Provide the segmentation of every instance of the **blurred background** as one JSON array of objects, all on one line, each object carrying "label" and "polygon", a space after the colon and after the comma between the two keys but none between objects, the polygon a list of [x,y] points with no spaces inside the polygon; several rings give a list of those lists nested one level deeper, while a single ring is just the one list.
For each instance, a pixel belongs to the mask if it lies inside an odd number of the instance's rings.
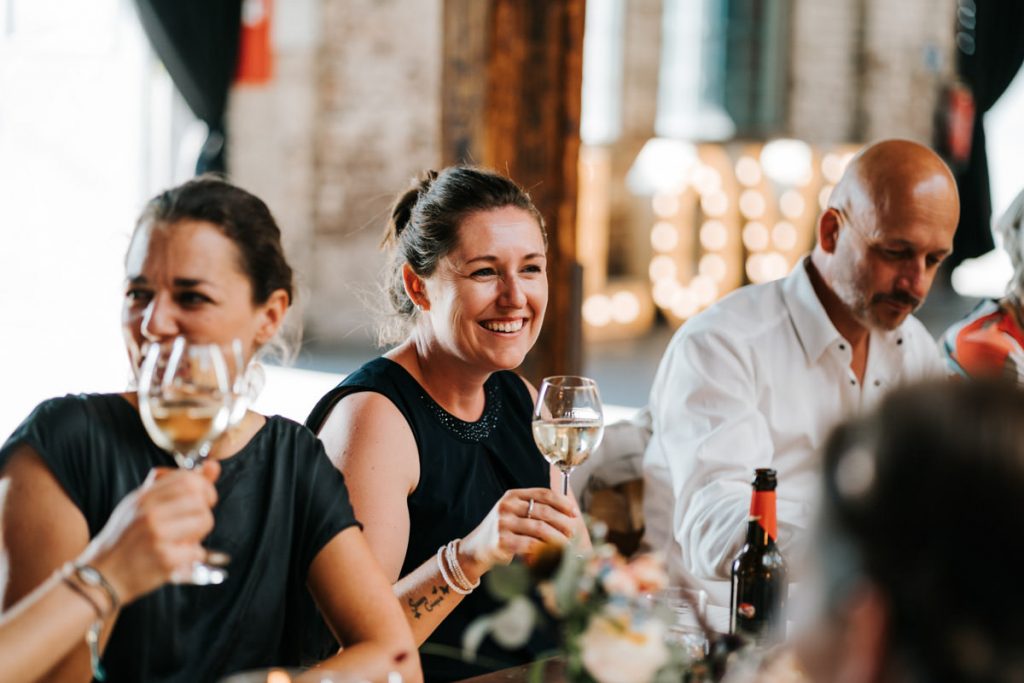
[{"label": "blurred background", "polygon": [[1024,185],[1024,78],[1019,73],[1024,54],[1024,5],[990,0],[440,0],[244,0],[195,2],[142,0],[0,0],[0,433],[7,435],[40,399],[69,392],[123,390],[129,377],[120,331],[122,257],[135,218],[147,197],[202,170],[218,170],[267,201],[283,228],[288,255],[300,278],[300,310],[306,338],[291,372],[272,370],[263,408],[301,419],[324,390],[374,355],[377,283],[384,260],[377,249],[390,203],[419,171],[462,160],[503,169],[531,190],[550,226],[552,302],[543,339],[523,370],[532,380],[553,372],[582,372],[598,378],[606,401],[624,410],[643,405],[662,352],[675,327],[737,286],[782,277],[812,245],[816,216],[853,151],[866,142],[887,137],[907,137],[936,147],[956,171],[964,202],[955,258],[920,315],[936,336],[983,297],[1002,294],[1009,263],[992,239],[991,223]]}]

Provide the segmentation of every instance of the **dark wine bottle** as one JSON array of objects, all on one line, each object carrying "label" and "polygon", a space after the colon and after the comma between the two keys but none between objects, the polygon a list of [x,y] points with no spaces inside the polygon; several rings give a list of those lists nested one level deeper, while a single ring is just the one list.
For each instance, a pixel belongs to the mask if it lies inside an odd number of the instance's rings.
[{"label": "dark wine bottle", "polygon": [[787,590],[786,567],[777,545],[776,492],[776,472],[772,469],[756,469],[754,479],[746,542],[734,560],[731,570],[730,633],[739,635],[751,640],[758,645],[771,645],[780,642],[785,637],[785,624],[784,609]]}]

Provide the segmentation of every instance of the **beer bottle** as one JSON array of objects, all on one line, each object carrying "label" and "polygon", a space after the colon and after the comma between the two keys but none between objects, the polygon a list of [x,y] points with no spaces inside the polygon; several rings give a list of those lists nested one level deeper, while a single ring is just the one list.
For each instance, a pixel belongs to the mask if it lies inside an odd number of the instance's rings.
[{"label": "beer bottle", "polygon": [[780,642],[785,634],[785,620],[783,612],[787,590],[786,567],[777,545],[776,493],[776,472],[772,469],[757,469],[755,473],[746,542],[734,560],[731,570],[730,633],[750,638],[757,645],[770,645]]}]

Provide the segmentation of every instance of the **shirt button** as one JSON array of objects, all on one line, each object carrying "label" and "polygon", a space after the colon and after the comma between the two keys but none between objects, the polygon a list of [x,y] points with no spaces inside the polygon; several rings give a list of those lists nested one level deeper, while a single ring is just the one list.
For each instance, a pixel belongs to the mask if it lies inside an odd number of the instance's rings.
[{"label": "shirt button", "polygon": [[897,345],[902,345],[903,341],[902,337],[897,340]]},{"label": "shirt button", "polygon": [[874,382],[874,386],[879,387],[881,384],[880,380],[875,380]]},{"label": "shirt button", "polygon": [[839,349],[845,351],[846,347],[845,344],[841,343],[839,345]]},{"label": "shirt button", "polygon": [[850,381],[851,386],[852,385],[856,385],[856,381],[852,379]]}]

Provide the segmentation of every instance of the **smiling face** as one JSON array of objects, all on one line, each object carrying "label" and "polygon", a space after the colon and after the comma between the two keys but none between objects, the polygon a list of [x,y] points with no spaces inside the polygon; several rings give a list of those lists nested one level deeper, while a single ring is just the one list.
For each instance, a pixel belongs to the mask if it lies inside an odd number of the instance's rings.
[{"label": "smiling face", "polygon": [[544,239],[537,221],[526,211],[512,206],[470,214],[460,223],[456,246],[443,258],[434,274],[421,281],[407,269],[406,276],[407,290],[415,302],[423,306],[422,324],[439,347],[468,365],[486,372],[514,368],[520,365],[539,335],[547,303],[548,293]]},{"label": "smiling face", "polygon": [[263,304],[254,304],[251,283],[241,267],[240,255],[236,245],[214,225],[206,221],[183,220],[172,224],[151,224],[140,227],[132,239],[126,260],[125,294],[122,312],[122,322],[130,358],[137,369],[141,353],[148,343],[165,341],[181,335],[194,342],[220,344],[226,347],[235,339],[241,340],[247,360],[257,347],[269,340],[279,327],[287,304],[281,301],[287,295],[275,293]]}]

